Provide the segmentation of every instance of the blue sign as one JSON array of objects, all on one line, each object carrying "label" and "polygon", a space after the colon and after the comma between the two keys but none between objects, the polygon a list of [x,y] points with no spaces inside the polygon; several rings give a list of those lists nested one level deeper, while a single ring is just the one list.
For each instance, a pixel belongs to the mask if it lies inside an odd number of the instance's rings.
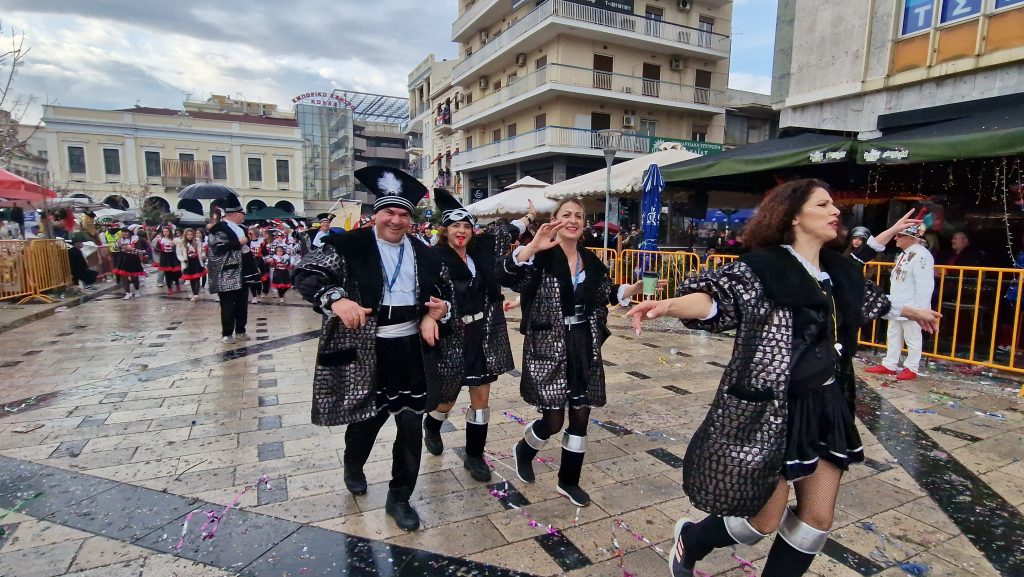
[{"label": "blue sign", "polygon": [[904,0],[904,8],[901,35],[907,35],[927,29],[931,28],[934,14],[934,0]]},{"label": "blue sign", "polygon": [[1024,4],[1024,0],[995,0],[994,8],[997,10],[1019,4]]},{"label": "blue sign", "polygon": [[425,218],[429,219],[430,218],[433,216],[433,211],[430,209],[425,209],[424,214]]},{"label": "blue sign", "polygon": [[983,7],[983,0],[943,0],[940,16],[940,23],[945,23],[971,17],[980,15]]}]

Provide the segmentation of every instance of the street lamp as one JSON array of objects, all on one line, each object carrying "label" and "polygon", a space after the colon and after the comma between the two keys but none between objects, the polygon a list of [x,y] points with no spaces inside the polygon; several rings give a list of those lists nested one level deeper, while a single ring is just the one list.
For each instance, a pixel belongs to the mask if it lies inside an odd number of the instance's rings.
[{"label": "street lamp", "polygon": [[622,134],[622,130],[612,129],[598,130],[598,137],[605,157],[607,174],[606,179],[606,194],[605,203],[603,241],[603,247],[607,252],[608,246],[608,231],[610,223],[609,217],[610,215],[611,177],[611,170],[614,159],[618,150]]}]

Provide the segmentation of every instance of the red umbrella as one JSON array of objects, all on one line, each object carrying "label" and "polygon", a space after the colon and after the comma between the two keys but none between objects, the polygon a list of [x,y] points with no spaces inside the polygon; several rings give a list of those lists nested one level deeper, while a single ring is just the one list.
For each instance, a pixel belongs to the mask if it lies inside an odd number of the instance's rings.
[{"label": "red umbrella", "polygon": [[[614,234],[618,234],[620,230],[618,226],[614,224],[607,224],[609,233]],[[605,221],[600,221],[592,225],[592,228],[596,230],[603,230],[606,225]]]},{"label": "red umbrella", "polygon": [[43,201],[48,198],[56,198],[58,193],[3,169],[0,169],[0,197],[10,200]]}]

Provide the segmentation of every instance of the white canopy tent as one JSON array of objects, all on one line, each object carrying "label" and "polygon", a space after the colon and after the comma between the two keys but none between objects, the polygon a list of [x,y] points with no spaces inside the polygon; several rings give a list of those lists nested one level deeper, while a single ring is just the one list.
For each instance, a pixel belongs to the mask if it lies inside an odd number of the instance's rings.
[{"label": "white canopy tent", "polygon": [[178,217],[180,225],[189,225],[204,224],[207,222],[207,218],[203,215],[198,214],[184,209],[178,209],[173,212]]},{"label": "white canopy tent", "polygon": [[551,212],[557,203],[544,197],[544,191],[550,185],[533,177],[527,176],[507,186],[503,192],[469,205],[465,208],[473,215],[483,219],[508,218],[516,218],[525,215],[528,209],[528,203],[532,200],[538,213],[546,214]]},{"label": "white canopy tent", "polygon": [[[698,155],[683,149],[670,149],[656,152],[611,166],[611,194],[615,196],[638,197],[642,194],[644,173],[652,163],[660,167],[698,157]],[[586,199],[604,198],[607,190],[607,169],[603,168],[547,187],[543,196],[556,201],[574,196]]]}]

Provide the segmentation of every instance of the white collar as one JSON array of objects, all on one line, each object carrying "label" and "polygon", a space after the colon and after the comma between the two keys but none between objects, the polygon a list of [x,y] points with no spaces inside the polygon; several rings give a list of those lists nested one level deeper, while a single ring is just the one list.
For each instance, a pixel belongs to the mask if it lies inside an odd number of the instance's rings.
[{"label": "white collar", "polygon": [[813,278],[820,282],[831,279],[828,273],[821,271],[801,255],[794,250],[791,245],[785,244],[781,246],[790,252]]},{"label": "white collar", "polygon": [[381,238],[378,236],[375,228],[373,228],[372,231],[375,239],[379,244],[392,247],[397,248],[406,243],[407,242],[407,238],[404,234],[401,239],[398,243],[394,243]]}]

